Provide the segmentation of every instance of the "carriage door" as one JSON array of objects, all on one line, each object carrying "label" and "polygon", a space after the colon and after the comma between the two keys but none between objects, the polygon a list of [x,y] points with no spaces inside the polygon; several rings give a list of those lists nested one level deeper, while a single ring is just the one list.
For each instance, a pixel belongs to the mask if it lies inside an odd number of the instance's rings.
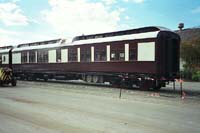
[{"label": "carriage door", "polygon": [[168,38],[166,41],[166,55],[167,53],[166,58],[166,72],[171,74],[168,76],[173,76],[173,74],[177,74],[175,73],[179,72],[179,41],[177,39],[173,38]]}]

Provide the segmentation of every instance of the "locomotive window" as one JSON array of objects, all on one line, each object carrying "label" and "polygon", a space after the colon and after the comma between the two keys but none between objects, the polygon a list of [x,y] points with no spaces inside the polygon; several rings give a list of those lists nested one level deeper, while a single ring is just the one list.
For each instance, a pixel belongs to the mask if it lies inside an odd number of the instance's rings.
[{"label": "locomotive window", "polygon": [[23,63],[27,63],[27,52],[22,52],[21,55],[21,62]]},{"label": "locomotive window", "polygon": [[38,51],[38,56],[37,54],[38,62],[41,63],[47,63],[48,61],[48,51],[46,50],[42,51]]},{"label": "locomotive window", "polygon": [[29,62],[31,63],[35,63],[36,62],[36,58],[35,51],[29,51]]},{"label": "locomotive window", "polygon": [[68,51],[68,56],[69,62],[76,62],[77,60],[77,49],[75,48],[69,48]]},{"label": "locomotive window", "polygon": [[97,61],[106,61],[106,47],[100,47],[102,48],[95,47],[94,60]]},{"label": "locomotive window", "polygon": [[90,47],[86,48],[81,48],[81,61],[86,62],[90,62],[91,60],[91,51]]},{"label": "locomotive window", "polygon": [[61,62],[61,49],[57,49],[56,52],[56,60],[57,62]]}]

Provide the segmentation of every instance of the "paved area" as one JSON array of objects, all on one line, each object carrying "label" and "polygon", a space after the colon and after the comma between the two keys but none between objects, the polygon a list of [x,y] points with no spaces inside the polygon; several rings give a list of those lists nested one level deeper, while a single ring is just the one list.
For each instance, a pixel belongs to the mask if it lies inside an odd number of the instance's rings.
[{"label": "paved area", "polygon": [[117,132],[120,133],[131,133],[135,132],[140,133],[167,133],[171,132],[178,133],[200,133],[200,83],[184,83],[184,90],[186,94],[185,99],[181,99],[177,84],[175,92],[171,87],[161,89],[160,94],[149,91],[145,92],[136,90],[122,90],[122,98],[119,100],[119,89],[104,87],[100,87],[81,85],[54,83],[19,81],[17,87],[0,87],[0,133],[77,133],[96,133],[94,132],[113,133]]}]

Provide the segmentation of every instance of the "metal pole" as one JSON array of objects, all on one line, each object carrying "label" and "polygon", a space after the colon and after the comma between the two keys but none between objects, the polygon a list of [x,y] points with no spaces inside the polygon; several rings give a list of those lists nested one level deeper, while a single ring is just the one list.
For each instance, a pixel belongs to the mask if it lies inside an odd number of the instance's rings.
[{"label": "metal pole", "polygon": [[121,99],[122,91],[122,87],[124,87],[124,83],[125,79],[123,79],[125,78],[121,79],[120,88],[119,98]]},{"label": "metal pole", "polygon": [[120,86],[120,91],[119,98],[121,99],[122,88]]},{"label": "metal pole", "polygon": [[182,82],[181,78],[180,80],[180,84],[181,96],[182,98],[183,94],[182,83]]},{"label": "metal pole", "polygon": [[183,93],[182,82],[183,82],[182,79],[182,75],[180,75],[180,80],[179,78],[180,82],[180,88],[181,94],[181,98],[183,98]]}]

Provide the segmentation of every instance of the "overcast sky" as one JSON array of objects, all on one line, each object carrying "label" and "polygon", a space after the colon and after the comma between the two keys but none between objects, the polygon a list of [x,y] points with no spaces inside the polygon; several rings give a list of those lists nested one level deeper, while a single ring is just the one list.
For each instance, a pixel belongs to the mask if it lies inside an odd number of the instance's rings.
[{"label": "overcast sky", "polygon": [[69,38],[77,35],[99,33],[120,30],[130,29],[147,26],[161,26],[176,30],[179,22],[184,22],[186,28],[200,25],[200,0],[0,0],[0,46],[9,45],[15,45],[19,43],[37,41],[60,38]]}]

